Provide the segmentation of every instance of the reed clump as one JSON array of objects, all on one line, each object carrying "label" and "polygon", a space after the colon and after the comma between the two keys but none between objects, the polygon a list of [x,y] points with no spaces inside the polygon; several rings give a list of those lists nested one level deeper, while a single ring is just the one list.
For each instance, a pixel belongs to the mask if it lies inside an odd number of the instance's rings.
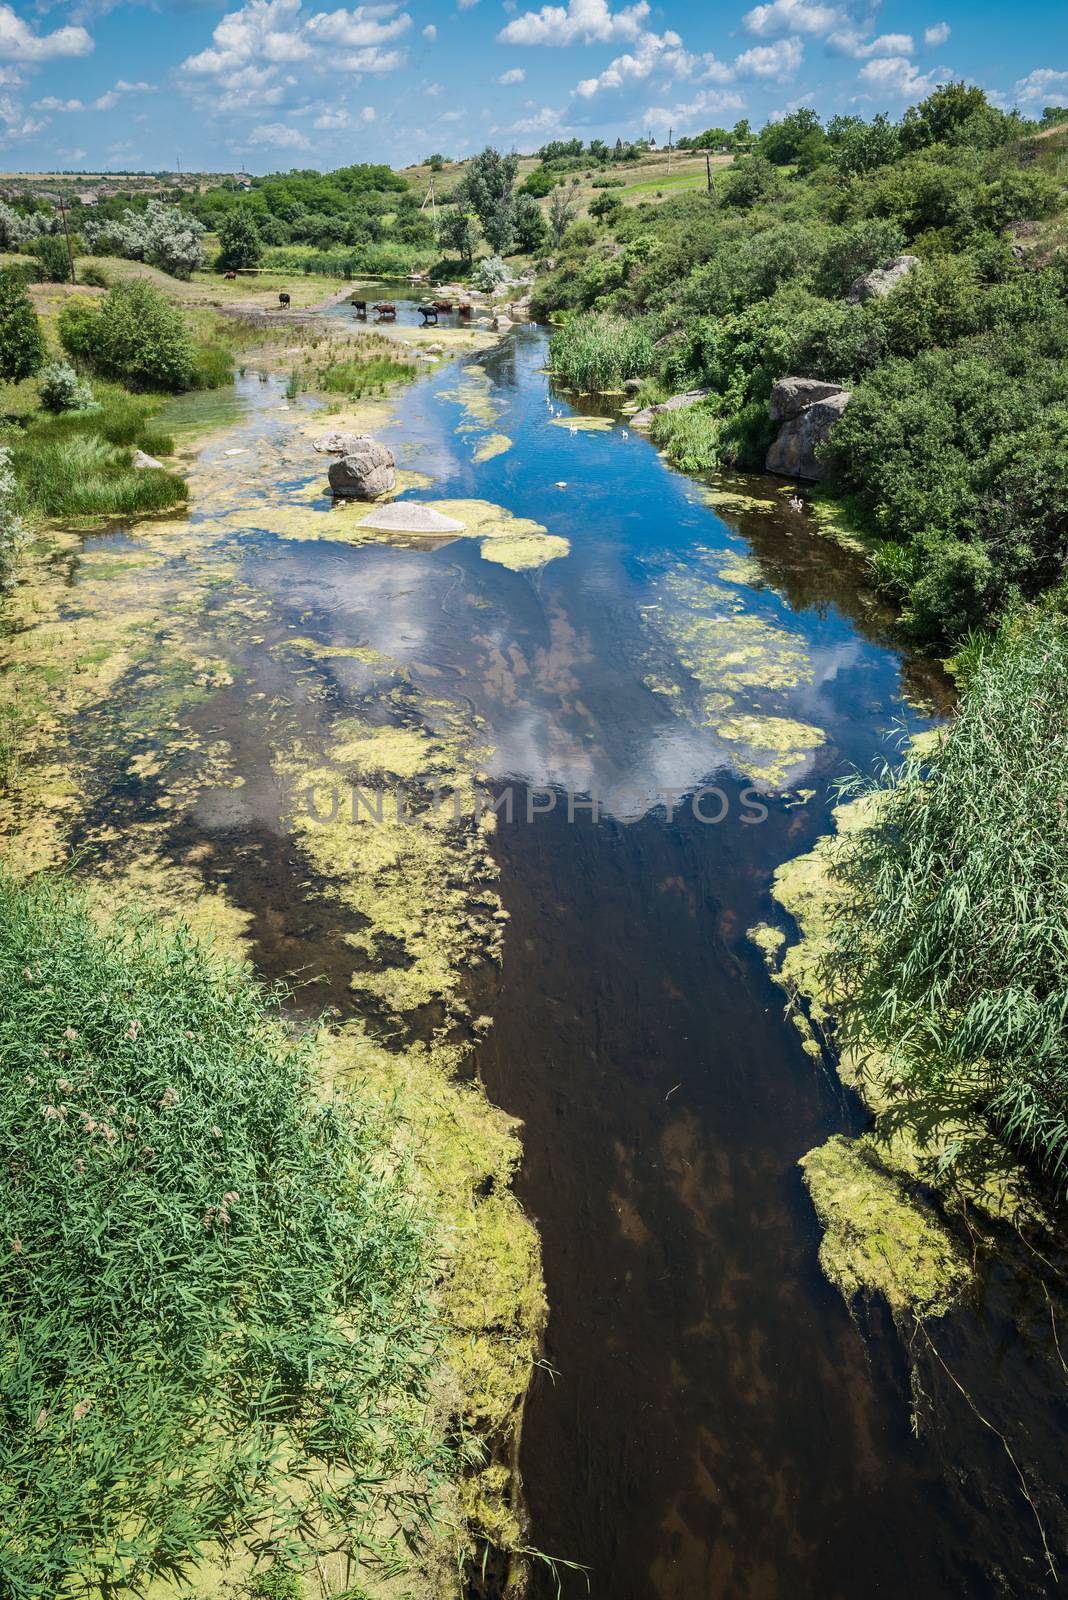
[{"label": "reed clump", "polygon": [[644,376],[652,370],[654,357],[652,337],[645,323],[604,313],[573,314],[553,337],[550,346],[550,363],[554,375],[564,387],[586,394],[618,390],[626,378]]},{"label": "reed clump", "polygon": [[291,1041],[276,1015],[277,997],[178,930],[94,920],[79,892],[64,882],[0,880],[0,1057],[3,1310],[0,1314],[0,1592],[14,1600],[54,1600],[55,1595],[135,1592],[157,1575],[180,1579],[201,1548],[238,1539],[285,1568],[306,1566],[331,1528],[365,1550],[376,1548],[383,1526],[410,1534],[421,1518],[444,1453],[431,1432],[429,1387],[439,1332],[431,1298],[437,1237],[429,1213],[416,1201],[384,1112],[316,1091],[314,1048]]},{"label": "reed clump", "polygon": [[845,889],[831,959],[845,1041],[887,1056],[886,1081],[898,1080],[912,1102],[926,1102],[936,1120],[940,1105],[951,1106],[954,1119],[985,1121],[1009,1146],[1063,1189],[1068,1178],[1068,768],[1064,757],[1068,742],[1068,623],[1063,616],[1025,614],[1007,624],[996,639],[974,643],[967,653],[967,678],[958,713],[933,749],[914,751],[898,769],[887,764],[874,783],[852,785],[874,793],[873,824],[845,835],[834,868]]}]

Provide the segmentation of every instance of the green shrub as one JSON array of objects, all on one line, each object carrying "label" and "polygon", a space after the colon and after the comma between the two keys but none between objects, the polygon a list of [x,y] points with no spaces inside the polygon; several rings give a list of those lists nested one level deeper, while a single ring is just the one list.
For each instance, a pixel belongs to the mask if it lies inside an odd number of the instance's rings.
[{"label": "green shrub", "polygon": [[42,234],[32,241],[30,248],[39,265],[39,276],[43,281],[68,283],[72,281],[70,253],[65,238],[58,234]]},{"label": "green shrub", "polygon": [[84,262],[78,269],[78,276],[82,285],[104,289],[109,288],[109,281],[102,269],[93,262]]},{"label": "green shrub", "polygon": [[267,1511],[278,1565],[301,1565],[317,1550],[318,1528],[340,1526],[354,1543],[377,1536],[386,1513],[415,1525],[421,1491],[440,1456],[428,1439],[428,1383],[437,1328],[431,1303],[435,1249],[430,1224],[390,1152],[390,1131],[352,1100],[321,1092],[309,1046],[294,1043],[273,1014],[275,1002],[241,969],[212,956],[182,931],[164,933],[155,922],[101,925],[70,885],[38,879],[27,887],[0,880],[0,1049],[3,1059],[0,1171],[4,1216],[4,1360],[0,1365],[0,1592],[33,1600],[64,1594],[143,1589],[155,1577],[189,1575],[204,1544],[262,1532]]},{"label": "green shrub", "polygon": [[40,375],[40,402],[46,410],[58,413],[69,411],[86,411],[94,404],[91,387],[79,378],[73,368],[66,362],[57,361],[45,366]]},{"label": "green shrub", "polygon": [[38,319],[27,291],[24,274],[15,269],[0,269],[0,378],[11,381],[18,381],[30,376],[39,369],[45,359],[45,346]]},{"label": "green shrub", "polygon": [[61,344],[74,359],[102,377],[118,380],[135,389],[178,391],[191,388],[195,375],[194,351],[181,314],[154,285],[138,278],[115,284],[100,301],[76,300],[65,306],[58,319]]}]

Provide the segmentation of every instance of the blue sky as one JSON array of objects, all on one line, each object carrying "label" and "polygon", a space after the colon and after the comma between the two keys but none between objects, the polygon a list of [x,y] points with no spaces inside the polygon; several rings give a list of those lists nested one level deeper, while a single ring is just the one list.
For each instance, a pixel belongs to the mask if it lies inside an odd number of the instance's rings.
[{"label": "blue sky", "polygon": [[683,133],[748,117],[755,125],[804,103],[823,113],[899,111],[951,75],[980,83],[998,103],[1036,114],[1047,104],[1068,105],[1068,5],[1065,0],[875,0],[766,0],[751,6],[737,0],[575,0],[531,7],[518,0],[417,0],[321,10],[332,0],[149,0],[51,0],[13,5],[0,0],[0,166],[8,170],[154,168],[267,171],[296,166],[327,168],[362,159],[404,164],[436,150],[459,157],[490,142],[529,151],[551,138]]}]

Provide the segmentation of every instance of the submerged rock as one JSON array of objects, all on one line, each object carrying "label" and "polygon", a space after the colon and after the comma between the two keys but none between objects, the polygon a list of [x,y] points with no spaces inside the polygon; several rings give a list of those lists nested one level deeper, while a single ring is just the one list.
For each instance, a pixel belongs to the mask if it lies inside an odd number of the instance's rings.
[{"label": "submerged rock", "polygon": [[903,254],[891,262],[884,268],[876,268],[858,278],[850,288],[848,299],[855,303],[885,297],[919,265],[919,258],[909,254]]},{"label": "submerged rock", "polygon": [[[817,455],[818,447],[825,442],[850,400],[852,392],[825,385],[833,391],[809,404],[786,420],[768,451],[765,464],[767,471],[784,476],[819,481],[828,477],[828,469]],[[783,380],[797,384],[804,380]]]},{"label": "submerged rock", "polygon": [[360,436],[355,439],[352,449],[330,465],[328,476],[331,490],[336,496],[369,500],[392,490],[396,484],[395,459],[392,452],[385,445],[369,436]]},{"label": "submerged rock", "polygon": [[667,401],[650,406],[636,413],[632,419],[633,427],[640,429],[648,429],[652,424],[653,417],[661,413],[685,409],[696,404],[707,397],[709,391],[705,389],[698,389],[670,397]]}]

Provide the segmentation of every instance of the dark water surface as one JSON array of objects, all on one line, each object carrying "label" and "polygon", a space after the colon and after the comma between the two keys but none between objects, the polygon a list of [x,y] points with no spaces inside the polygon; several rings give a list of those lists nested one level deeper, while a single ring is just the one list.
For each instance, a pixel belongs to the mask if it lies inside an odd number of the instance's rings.
[{"label": "dark water surface", "polygon": [[[569,540],[570,552],[537,569],[510,571],[469,538],[424,550],[273,533],[241,476],[280,450],[276,478],[295,495],[313,486],[306,452],[285,457],[286,404],[278,383],[238,386],[251,417],[208,448],[207,469],[233,481],[235,570],[206,610],[207,648],[228,660],[232,685],[213,691],[197,714],[205,741],[226,735],[243,787],[203,792],[171,840],[177,853],[195,843],[205,866],[250,913],[260,967],[301,982],[307,1005],[345,1004],[353,954],[338,941],[338,910],[318,907],[295,848],[279,844],[280,792],[267,752],[321,731],[365,693],[369,668],[320,647],[370,646],[404,668],[405,692],[467,708],[498,792],[514,802],[495,839],[510,926],[478,1069],[492,1098],[526,1123],[520,1195],[540,1227],[552,1317],[523,1432],[522,1465],[534,1546],[588,1564],[590,1591],[603,1600],[761,1600],[1018,1595],[1051,1592],[1036,1512],[1058,1560],[1068,1545],[1061,1492],[1066,1377],[1056,1340],[1064,1308],[1013,1254],[984,1277],[975,1300],[905,1343],[878,1307],[852,1316],[818,1269],[819,1231],[796,1164],[817,1142],[862,1120],[835,1078],[808,1057],[745,930],[772,914],[771,874],[826,830],[831,780],[887,751],[895,729],[921,727],[947,700],[939,674],[897,651],[854,562],[781,504],[716,511],[703,486],[672,472],[633,430],[568,431],[544,374],[544,337],[522,328],[462,373],[450,364],[403,394],[387,434],[401,464],[435,476],[418,498],[484,498]],[[765,820],[752,822],[754,763],[723,720],[770,713],[809,728],[788,770],[762,785]],[[145,796],[106,772],[93,826],[121,826]],[[708,782],[722,789],[723,822],[704,826],[684,798]],[[311,638],[321,653],[293,668],[279,643]],[[504,434],[513,446],[479,464],[479,441]],[[776,486],[753,480],[734,491],[781,503]],[[586,1593],[584,1578],[563,1574],[566,1595]],[[549,1596],[554,1580],[539,1567],[534,1591]],[[576,802],[596,793],[600,820]]]}]

